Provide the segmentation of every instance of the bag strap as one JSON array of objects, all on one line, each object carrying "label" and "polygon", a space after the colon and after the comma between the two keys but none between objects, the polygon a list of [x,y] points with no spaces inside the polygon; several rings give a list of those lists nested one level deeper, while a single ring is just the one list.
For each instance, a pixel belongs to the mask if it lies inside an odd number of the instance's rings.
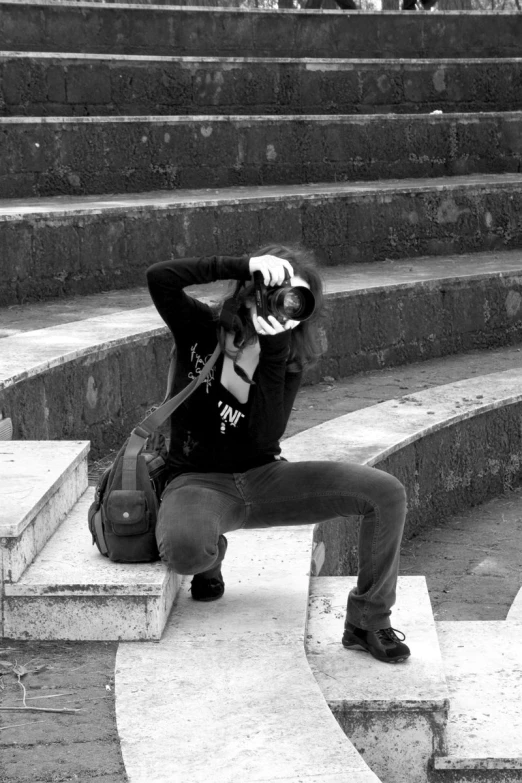
[{"label": "bag strap", "polygon": [[175,342],[170,352],[170,360],[169,365],[167,382],[165,395],[160,405],[162,405],[168,401],[171,397],[173,389],[177,359],[177,350]]},{"label": "bag strap", "polygon": [[213,353],[199,374],[180,392],[176,396],[159,406],[154,412],[150,414],[138,425],[133,429],[123,456],[122,475],[122,490],[136,490],[136,476],[137,458],[148,438],[196,389],[205,379],[214,365],[221,351],[221,346],[219,342]]}]

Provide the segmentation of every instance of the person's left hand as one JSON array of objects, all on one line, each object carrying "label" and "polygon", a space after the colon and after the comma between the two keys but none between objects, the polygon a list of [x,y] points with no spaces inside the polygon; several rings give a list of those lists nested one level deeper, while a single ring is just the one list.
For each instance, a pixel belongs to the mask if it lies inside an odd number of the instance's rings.
[{"label": "person's left hand", "polygon": [[276,317],[272,315],[268,315],[267,319],[257,316],[257,315],[254,309],[252,312],[252,320],[255,329],[258,334],[264,336],[273,336],[290,330],[298,326],[299,321],[293,320],[287,320],[284,324],[278,321]]}]

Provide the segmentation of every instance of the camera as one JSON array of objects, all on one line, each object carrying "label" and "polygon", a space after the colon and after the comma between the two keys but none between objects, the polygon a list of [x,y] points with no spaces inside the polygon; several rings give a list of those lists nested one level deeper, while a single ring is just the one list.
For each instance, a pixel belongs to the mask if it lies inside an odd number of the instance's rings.
[{"label": "camera", "polygon": [[266,319],[268,315],[273,315],[281,324],[288,320],[303,321],[309,319],[315,309],[315,298],[310,289],[303,286],[289,286],[290,279],[287,274],[283,285],[269,288],[264,284],[262,272],[254,271],[255,297],[257,316]]}]

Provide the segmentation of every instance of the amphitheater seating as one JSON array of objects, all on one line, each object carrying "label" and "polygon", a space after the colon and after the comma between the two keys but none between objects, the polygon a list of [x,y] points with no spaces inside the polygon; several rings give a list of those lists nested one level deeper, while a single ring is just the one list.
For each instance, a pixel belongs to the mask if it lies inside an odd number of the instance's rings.
[{"label": "amphitheater seating", "polygon": [[[212,780],[420,783],[522,781],[519,705],[520,695],[521,595],[504,621],[493,623],[435,623],[423,576],[401,578],[396,616],[416,653],[405,667],[384,667],[339,645],[346,594],[353,582],[340,562],[355,542],[356,524],[234,534],[226,596],[213,610],[188,601],[186,584],[159,564],[137,568],[112,565],[99,556],[86,535],[87,459],[105,455],[162,392],[170,340],[141,287],[147,264],[169,256],[240,252],[268,239],[301,241],[318,249],[328,288],[329,319],[324,332],[325,357],[308,382],[521,341],[520,68],[522,16],[517,14],[382,14],[189,8],[32,0],[0,2],[0,326],[0,415],[14,423],[1,450],[0,589],[2,634],[11,639],[119,639],[116,680],[118,724],[126,768],[132,783],[188,783]],[[500,493],[506,484],[520,482],[519,435],[521,369],[515,368],[383,402],[288,438],[283,451],[292,460],[314,456],[376,464],[400,477],[409,489],[409,531]],[[499,657],[488,654],[498,639],[506,651]],[[202,295],[214,299],[223,288],[210,286]]]}]

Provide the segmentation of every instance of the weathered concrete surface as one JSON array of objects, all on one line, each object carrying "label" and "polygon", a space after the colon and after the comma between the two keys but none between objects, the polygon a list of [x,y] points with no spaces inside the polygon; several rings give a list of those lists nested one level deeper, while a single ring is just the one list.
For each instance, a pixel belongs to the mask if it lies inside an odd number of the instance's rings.
[{"label": "weathered concrete surface", "polygon": [[458,175],[464,174],[518,172],[522,161],[522,112],[498,113],[487,114],[382,116],[263,116],[153,117],[0,118],[0,192],[2,198],[139,192],[160,189],[262,185]]},{"label": "weathered concrete surface", "polygon": [[340,645],[341,627],[345,616],[348,591],[356,585],[356,577],[321,577],[311,579],[306,648],[308,660],[325,698],[338,722],[373,771],[386,783],[426,783],[429,764],[434,753],[446,752],[445,733],[449,706],[449,698],[430,600],[423,576],[401,577],[398,582],[397,603],[393,610],[393,626],[403,630],[413,654],[405,665],[395,667],[391,675],[388,666],[369,666],[367,653],[361,652],[353,655]]},{"label": "weathered concrete surface", "polygon": [[[10,441],[2,444],[0,459],[0,484],[2,488],[2,511],[0,517],[0,605],[3,597],[3,583],[11,583],[17,580],[49,539],[86,489],[88,480],[87,459],[89,442],[58,442]],[[2,624],[0,619],[0,637]]]},{"label": "weathered concrete surface", "polygon": [[15,437],[21,439],[61,439],[80,438],[73,433],[84,432],[84,437],[92,442],[92,457],[97,457],[109,450],[118,448],[128,433],[145,415],[150,406],[159,402],[164,397],[169,357],[172,341],[166,332],[162,338],[137,340],[107,350],[95,351],[80,359],[62,363],[9,387],[0,393],[2,408],[11,412],[15,422]]},{"label": "weathered concrete surface", "polygon": [[0,292],[0,305],[142,284],[145,268],[155,261],[172,257],[221,254],[238,255],[272,241],[299,242],[318,251],[320,260],[327,265],[371,262],[389,259],[516,248],[522,246],[522,174],[486,175],[364,183],[275,186],[149,193],[140,195],[67,197],[0,201],[0,271],[5,282]]},{"label": "weathered concrete surface", "polygon": [[522,20],[518,13],[453,13],[449,14],[355,13],[332,11],[271,11],[204,8],[200,9],[133,7],[80,3],[68,4],[3,2],[0,6],[0,49],[24,51],[100,52],[163,55],[322,57],[514,57],[522,55]]},{"label": "weathered concrete surface", "polygon": [[181,577],[160,562],[140,564],[116,564],[101,555],[93,544],[87,528],[87,511],[93,499],[93,490],[89,489],[77,502],[59,528],[17,582],[5,584],[4,609],[4,637],[18,639],[125,640],[159,639],[181,584]]},{"label": "weathered concrete surface", "polygon": [[522,721],[520,707],[522,696],[522,627],[504,622],[443,622],[436,624],[451,697],[451,708],[448,726],[448,756],[434,759],[433,781],[469,781],[473,783],[522,781]]},{"label": "weathered concrete surface", "polygon": [[188,579],[159,643],[120,643],[116,660],[116,711],[123,756],[130,783],[208,783],[210,777],[217,783],[248,781],[259,783],[300,783],[377,783],[378,777],[370,771],[334,719],[308,665],[304,649],[312,533],[311,526],[232,532],[227,560],[231,574],[224,597],[213,604],[194,602],[188,595]]},{"label": "weathered concrete surface", "polygon": [[50,53],[12,53],[0,55],[0,114],[5,116],[34,115],[40,116],[128,114],[132,115],[209,114],[327,114],[424,113],[436,110],[447,112],[512,111],[522,108],[522,59],[484,60],[361,60],[331,59],[215,58],[77,54],[73,56]]},{"label": "weathered concrete surface", "polygon": [[[489,348],[516,343],[522,338],[522,261],[518,253],[364,265],[341,270],[325,269],[328,312],[321,331],[324,354],[317,366],[306,375],[305,383],[315,383],[325,376],[337,379],[378,368],[389,367],[478,348]],[[13,333],[2,341],[3,359],[0,374],[0,409],[13,419],[15,438],[86,438],[92,441],[92,456],[95,460],[118,446],[129,430],[144,416],[147,409],[163,397],[171,338],[153,307],[111,314],[110,295],[107,315],[69,323],[75,300],[63,303],[63,324],[26,332],[28,323],[37,328],[38,306],[9,309],[0,315],[0,335],[6,325]],[[207,301],[216,301],[222,293],[222,285],[189,289]],[[25,321],[16,322],[17,311],[26,312]],[[100,296],[91,306],[101,308],[104,298]]]}]

